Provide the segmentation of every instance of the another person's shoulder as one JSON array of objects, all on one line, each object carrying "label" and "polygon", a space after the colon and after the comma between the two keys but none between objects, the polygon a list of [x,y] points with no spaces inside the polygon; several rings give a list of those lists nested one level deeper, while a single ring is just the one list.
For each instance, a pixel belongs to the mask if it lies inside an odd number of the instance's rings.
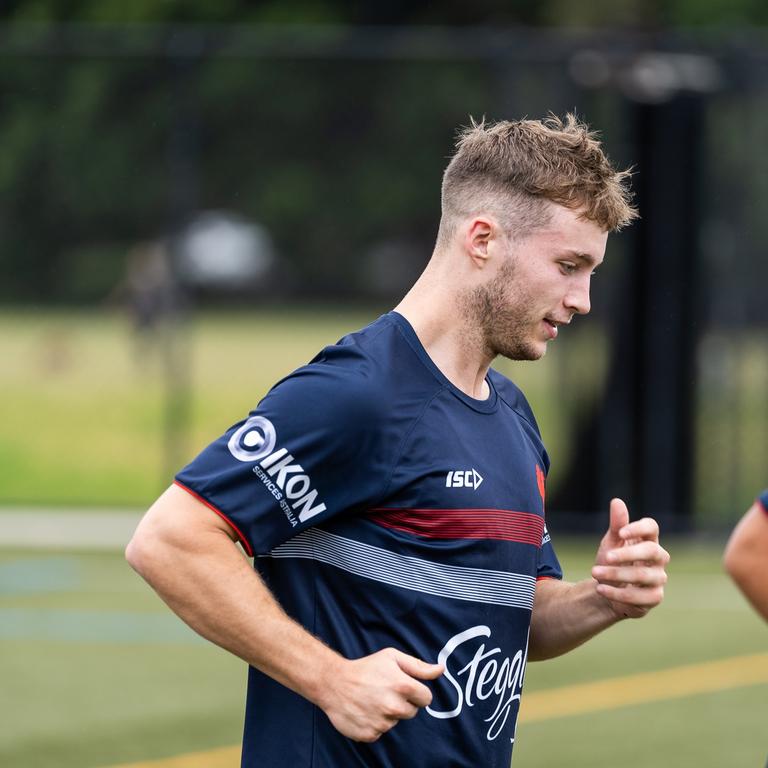
[{"label": "another person's shoulder", "polygon": [[758,505],[761,507],[763,512],[768,516],[768,489],[766,489],[758,496],[757,501]]}]

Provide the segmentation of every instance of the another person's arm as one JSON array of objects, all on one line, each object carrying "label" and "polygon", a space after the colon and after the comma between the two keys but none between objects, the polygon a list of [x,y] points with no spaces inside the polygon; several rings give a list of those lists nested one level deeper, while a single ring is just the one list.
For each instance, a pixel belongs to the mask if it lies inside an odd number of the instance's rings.
[{"label": "another person's arm", "polygon": [[340,733],[358,741],[373,741],[402,719],[412,717],[431,702],[431,691],[418,680],[432,680],[441,674],[443,669],[390,648],[360,659],[349,661],[325,645],[286,614],[235,543],[236,537],[230,526],[184,490],[172,485],[155,503],[142,520],[125,553],[130,565],[150,584],[175,613],[201,635],[234,654],[320,707]]},{"label": "another person's arm", "polygon": [[[724,563],[725,569],[753,606],[768,621],[768,511],[759,499],[745,514],[734,529],[727,544],[724,555]],[[768,491],[761,498],[768,500]]]},{"label": "another person's arm", "polygon": [[641,618],[662,601],[667,577],[665,568],[670,556],[659,544],[659,528],[654,520],[646,518],[630,523],[627,507],[619,498],[611,501],[609,529],[601,541],[592,571],[593,578],[574,583],[545,578],[537,582],[529,642],[529,660],[540,660],[558,656],[576,647],[608,627],[625,618]]}]

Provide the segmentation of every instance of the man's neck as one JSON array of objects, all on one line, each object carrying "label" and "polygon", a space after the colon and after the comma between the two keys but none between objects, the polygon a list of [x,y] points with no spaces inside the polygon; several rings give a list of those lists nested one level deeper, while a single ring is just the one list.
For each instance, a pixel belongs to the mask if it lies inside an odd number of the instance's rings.
[{"label": "man's neck", "polygon": [[484,347],[481,331],[468,318],[461,302],[458,288],[454,285],[452,277],[431,263],[414,285],[394,310],[408,320],[429,356],[446,378],[460,390],[471,397],[481,400],[487,399],[490,393],[489,387],[485,379],[493,357]]}]

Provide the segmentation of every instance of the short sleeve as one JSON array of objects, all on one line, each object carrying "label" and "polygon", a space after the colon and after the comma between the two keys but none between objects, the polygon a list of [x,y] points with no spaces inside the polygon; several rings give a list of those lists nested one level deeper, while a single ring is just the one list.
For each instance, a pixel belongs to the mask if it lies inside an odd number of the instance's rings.
[{"label": "short sleeve", "polygon": [[760,504],[767,515],[768,513],[768,489],[764,490],[759,496],[757,500]]},{"label": "short sleeve", "polygon": [[371,506],[382,494],[391,474],[391,457],[387,455],[379,399],[361,371],[318,363],[302,368],[276,385],[250,414],[205,449],[175,477],[178,484],[226,519],[237,533],[249,555],[264,554],[305,529],[340,514]]},{"label": "short sleeve", "polygon": [[542,540],[542,544],[539,553],[537,568],[537,579],[543,579],[550,578],[560,580],[563,576],[562,569],[552,544],[550,535],[545,524]]}]

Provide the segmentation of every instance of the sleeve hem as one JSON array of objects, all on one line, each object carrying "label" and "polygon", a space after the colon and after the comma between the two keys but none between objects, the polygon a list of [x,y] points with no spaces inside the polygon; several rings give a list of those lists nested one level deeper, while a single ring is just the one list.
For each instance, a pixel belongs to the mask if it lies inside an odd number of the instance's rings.
[{"label": "sleeve hem", "polygon": [[553,580],[562,581],[562,576],[541,575],[536,577],[536,581],[545,580]]},{"label": "sleeve hem", "polygon": [[227,523],[236,534],[246,553],[250,557],[254,556],[252,547],[245,536],[235,523],[230,518],[202,496],[176,479],[172,483],[188,493],[215,513]]}]

